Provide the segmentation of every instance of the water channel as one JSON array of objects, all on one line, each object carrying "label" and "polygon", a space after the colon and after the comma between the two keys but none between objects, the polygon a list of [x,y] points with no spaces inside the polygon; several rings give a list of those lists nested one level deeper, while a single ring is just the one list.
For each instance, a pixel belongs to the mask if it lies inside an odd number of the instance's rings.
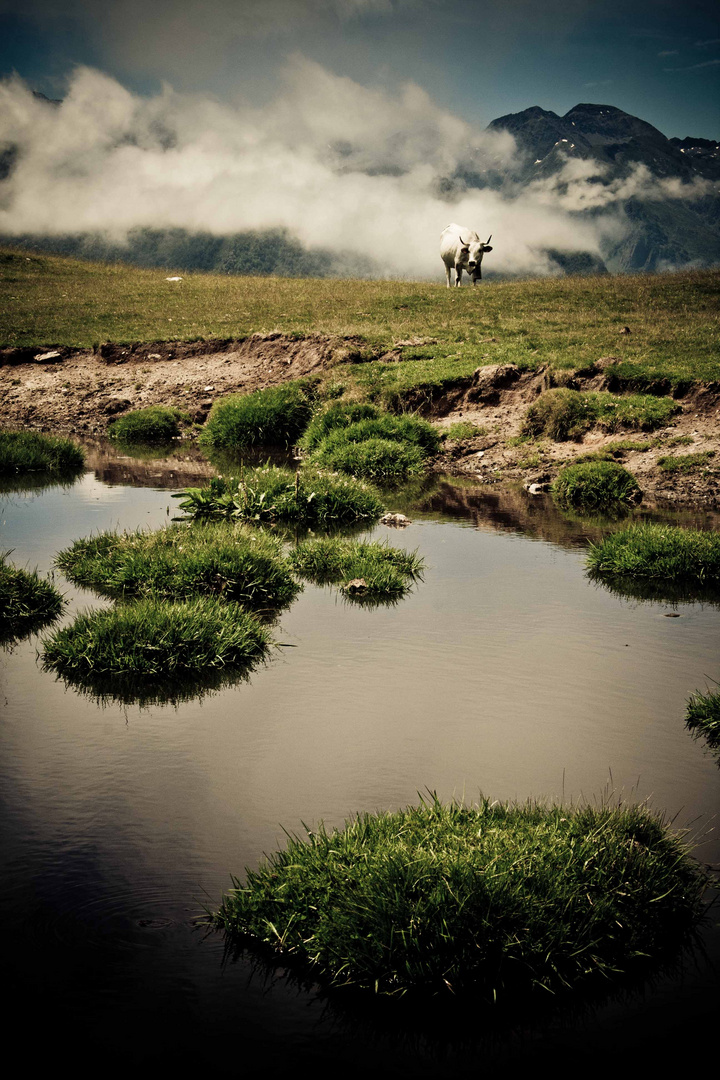
[{"label": "water channel", "polygon": [[[66,1061],[84,1073],[213,1068],[235,1076],[305,1065],[354,1075],[381,1068],[397,1076],[434,1075],[438,1069],[554,1059],[564,1051],[648,1064],[672,1043],[710,1046],[716,1013],[720,937],[716,910],[703,933],[705,950],[639,992],[575,1016],[518,1017],[516,1026],[491,1038],[482,1019],[459,1030],[406,1027],[396,1018],[337,1009],[317,992],[243,958],[227,958],[222,938],[196,926],[204,905],[215,905],[231,880],[284,842],[283,828],[302,833],[301,822],[339,825],[356,811],[401,808],[428,788],[444,798],[600,800],[608,791],[650,804],[703,840],[697,854],[704,863],[720,863],[717,760],[684,729],[686,697],[720,679],[720,608],[713,603],[642,602],[587,581],[583,550],[595,527],[562,518],[547,501],[444,480],[396,500],[414,523],[402,532],[378,526],[367,535],[418,551],[428,564],[423,582],[398,606],[370,610],[343,602],[335,590],[309,585],[281,619],[275,635],[284,646],[246,682],[175,703],[128,704],[79,692],[40,668],[38,635],[0,653],[3,907],[10,994],[9,1031],[39,1069]],[[161,527],[177,512],[171,489],[192,482],[198,464],[134,465],[96,455],[92,466],[76,484],[0,496],[1,544],[15,566],[50,571],[55,553],[81,536],[109,528]],[[107,603],[55,576],[73,611]],[[699,513],[690,523],[718,527]]]}]

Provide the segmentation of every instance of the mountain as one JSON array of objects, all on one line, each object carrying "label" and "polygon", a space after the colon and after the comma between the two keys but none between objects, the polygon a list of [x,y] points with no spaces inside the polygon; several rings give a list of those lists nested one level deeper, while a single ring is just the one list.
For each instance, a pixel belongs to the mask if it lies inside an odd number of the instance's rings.
[{"label": "mountain", "polygon": [[[669,139],[648,123],[609,105],[579,104],[562,116],[536,106],[495,119],[489,126],[490,131],[506,130],[513,135],[521,153],[519,164],[505,181],[519,187],[556,182],[558,195],[564,194],[563,181],[568,172],[568,163],[578,159],[597,164],[597,174],[586,174],[586,182],[597,184],[601,194],[619,191],[620,197],[614,202],[620,234],[602,241],[602,257],[607,268],[614,272],[649,271],[691,265],[712,265],[720,263],[720,193],[716,182],[720,179],[720,143],[698,138]],[[577,212],[577,218],[598,217],[598,206]],[[604,205],[612,205],[611,196]]]}]

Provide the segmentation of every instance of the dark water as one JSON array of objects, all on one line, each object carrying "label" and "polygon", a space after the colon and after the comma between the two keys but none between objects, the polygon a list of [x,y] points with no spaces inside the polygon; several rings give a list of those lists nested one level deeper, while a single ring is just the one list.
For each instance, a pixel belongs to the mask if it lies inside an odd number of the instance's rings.
[{"label": "dark water", "polygon": [[[130,706],[92,700],[40,670],[37,636],[2,654],[0,673],[3,898],[10,1037],[23,1046],[37,1069],[68,1062],[79,1074],[211,1069],[232,1075],[280,1074],[296,1064],[357,1073],[425,1076],[450,1068],[479,1069],[485,1064],[554,1061],[567,1049],[584,1068],[588,1060],[649,1064],[691,1037],[695,1051],[712,1041],[717,1007],[718,913],[704,931],[705,951],[642,992],[581,1015],[522,1016],[508,1033],[480,1015],[417,1025],[387,1009],[367,1015],[328,1006],[318,994],[224,954],[222,938],[205,935],[195,922],[205,903],[215,905],[230,879],[283,842],[282,826],[301,831],[301,822],[339,824],[355,811],[403,807],[428,787],[444,797],[599,799],[608,789],[649,803],[705,839],[697,857],[720,864],[717,822],[719,771],[712,756],[686,733],[683,721],[686,696],[720,678],[720,608],[713,604],[642,603],[620,597],[586,580],[582,545],[594,527],[564,522],[548,504],[530,504],[524,495],[442,485],[414,496],[425,507],[403,533],[378,527],[370,534],[419,551],[428,564],[424,582],[397,608],[368,610],[347,605],[331,590],[309,586],[281,620],[278,639],[287,645],[247,683],[177,705]],[[99,462],[76,486],[1,497],[2,547],[17,565],[50,570],[54,554],[77,537],[111,527],[161,526],[176,510],[163,486],[131,486]],[[75,609],[103,603],[56,576]]]}]

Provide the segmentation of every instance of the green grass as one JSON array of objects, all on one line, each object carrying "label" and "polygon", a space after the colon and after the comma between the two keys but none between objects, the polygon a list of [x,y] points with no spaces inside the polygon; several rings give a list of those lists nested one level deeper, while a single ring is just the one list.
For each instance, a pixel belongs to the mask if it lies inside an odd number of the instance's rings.
[{"label": "green grass", "polygon": [[[409,590],[413,582],[422,576],[424,564],[415,552],[409,552],[376,542],[360,542],[338,537],[302,541],[290,552],[289,561],[298,576],[320,584],[329,583],[340,585],[350,600],[370,602],[401,599]],[[365,584],[348,587],[350,583],[360,581]]]},{"label": "green grass", "polygon": [[657,462],[658,466],[662,471],[670,473],[687,473],[694,472],[709,465],[714,454],[714,450],[681,455],[676,456],[672,455],[667,455],[659,458]]},{"label": "green grass", "polygon": [[687,529],[676,526],[645,523],[633,525],[610,535],[596,545],[591,543],[588,558],[588,566],[595,574],[671,582],[688,583],[716,588],[720,587],[720,533]]},{"label": "green grass", "polygon": [[345,428],[362,420],[375,419],[381,415],[381,410],[376,406],[368,402],[347,402],[335,401],[315,414],[298,444],[301,449],[309,451],[316,449],[325,438],[333,432],[340,428]]},{"label": "green grass", "polygon": [[310,460],[318,465],[374,481],[401,481],[422,471],[424,459],[438,451],[441,437],[437,429],[425,421],[409,416],[395,416],[385,411],[345,424],[336,423],[323,438],[319,439],[313,434],[312,439],[316,443]]},{"label": "green grass", "polygon": [[56,477],[68,477],[77,473],[83,469],[85,458],[82,449],[70,440],[48,436],[32,432],[0,430],[0,477],[14,477],[27,473],[40,473],[51,474]]},{"label": "green grass", "polygon": [[[6,250],[0,261],[0,345],[14,346],[59,344],[89,348],[101,341],[127,342],[242,337],[255,333],[320,334],[354,339],[344,352],[365,355],[371,362],[344,365],[344,383],[360,382],[386,401],[433,394],[471,376],[477,365],[514,362],[522,368],[581,369],[608,355],[620,357],[612,375],[624,384],[641,390],[664,382],[673,387],[720,377],[717,349],[720,275],[715,269],[674,274],[555,278],[500,283],[487,281],[481,289],[446,290],[444,283],[263,278],[184,273],[182,282],[166,283],[167,269],[147,270]],[[396,364],[375,360],[399,341],[419,335],[433,343],[403,350],[404,360]],[[627,323],[633,334],[620,336],[618,330]]]},{"label": "green grass", "polygon": [[295,598],[298,588],[282,555],[279,540],[257,530],[224,522],[173,525],[157,531],[107,532],[76,541],[56,557],[56,564],[73,582],[93,588],[104,595],[127,597],[152,595],[177,600],[199,595],[215,595],[257,610],[283,608]]},{"label": "green grass", "polygon": [[469,421],[458,421],[438,430],[442,439],[454,441],[467,441],[479,436],[483,436],[487,434],[486,428],[477,425]]},{"label": "green grass", "polygon": [[298,382],[289,383],[243,395],[232,395],[218,401],[213,405],[199,439],[202,446],[229,449],[238,449],[259,445],[278,445],[286,447],[293,445],[308,425],[312,415],[312,406],[307,385]]},{"label": "green grass", "polygon": [[536,989],[554,992],[616,982],[646,969],[685,943],[703,915],[702,894],[707,878],[660,819],[643,807],[574,807],[502,804],[484,799],[476,808],[435,800],[398,812],[357,815],[342,830],[310,829],[305,841],[290,835],[286,849],[273,854],[255,871],[247,869],[245,886],[236,881],[212,918],[234,946],[252,944],[279,954],[282,963],[297,962],[313,979],[382,993],[479,994],[499,1002]]},{"label": "green grass", "polygon": [[711,748],[716,751],[720,752],[720,691],[710,692],[704,693],[697,692],[688,699],[686,715],[686,726],[697,737],[704,737]]},{"label": "green grass", "polygon": [[423,471],[424,457],[419,447],[412,444],[381,438],[370,438],[357,442],[333,442],[328,437],[313,454],[312,460],[315,464],[359,478],[385,483],[402,481]]},{"label": "green grass", "polygon": [[36,571],[26,571],[12,567],[7,561],[9,553],[2,553],[0,557],[0,643],[11,643],[47,625],[59,616],[65,605],[63,597],[51,583],[39,577]]},{"label": "green grass", "polygon": [[200,673],[215,670],[244,670],[265,656],[270,642],[269,630],[237,604],[225,602],[214,597],[201,597],[192,600],[171,603],[153,598],[142,599],[130,604],[121,604],[109,610],[90,611],[79,614],[71,625],[59,630],[43,641],[43,665],[70,679],[96,678],[104,674],[165,679],[173,674]]},{"label": "green grass", "polygon": [[362,481],[312,468],[304,468],[297,473],[287,468],[266,466],[246,470],[241,477],[214,477],[206,488],[190,488],[178,495],[180,508],[193,518],[227,518],[255,523],[290,523],[304,527],[331,528],[360,521],[375,522],[382,515],[384,507],[376,491]]},{"label": "green grass", "polygon": [[630,506],[639,502],[642,497],[641,489],[634,476],[626,469],[615,461],[595,460],[571,464],[562,469],[550,488],[554,499],[560,506],[593,511],[601,511],[621,505]]},{"label": "green grass", "polygon": [[593,427],[611,433],[624,428],[648,430],[667,425],[671,417],[680,410],[680,406],[670,398],[644,394],[630,394],[619,396],[606,392],[583,392],[565,388],[555,388],[547,391],[528,407],[522,429],[523,433],[535,437],[545,435],[556,441],[579,439]]},{"label": "green grass", "polygon": [[180,435],[179,420],[189,423],[190,418],[188,414],[177,408],[156,405],[129,413],[110,422],[107,433],[111,438],[130,443],[158,443],[168,441]]}]

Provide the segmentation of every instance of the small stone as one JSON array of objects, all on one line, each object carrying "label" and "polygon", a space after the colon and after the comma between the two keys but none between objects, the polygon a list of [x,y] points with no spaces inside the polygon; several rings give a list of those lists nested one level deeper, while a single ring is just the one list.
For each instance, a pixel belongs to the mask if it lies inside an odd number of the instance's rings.
[{"label": "small stone", "polygon": [[59,351],[55,350],[39,354],[34,357],[34,361],[42,363],[45,362],[56,362],[62,360],[62,355]]},{"label": "small stone", "polygon": [[388,512],[380,518],[380,523],[392,527],[404,528],[412,523],[411,519],[400,513]]},{"label": "small stone", "polygon": [[341,588],[345,591],[351,593],[367,592],[367,584],[364,578],[356,578],[358,579],[353,579],[345,583]]},{"label": "small stone", "polygon": [[215,391],[215,387],[212,385],[208,385],[203,388],[203,392],[211,392]]}]

